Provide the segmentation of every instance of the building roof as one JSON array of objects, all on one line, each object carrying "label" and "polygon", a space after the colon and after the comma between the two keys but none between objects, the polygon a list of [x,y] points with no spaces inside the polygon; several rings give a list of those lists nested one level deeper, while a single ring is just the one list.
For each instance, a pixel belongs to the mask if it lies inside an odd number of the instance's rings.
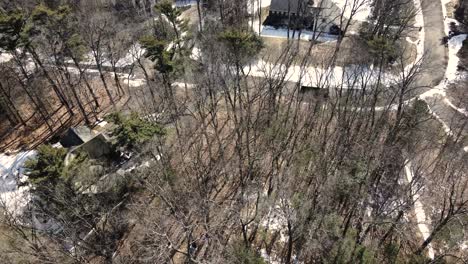
[{"label": "building roof", "polygon": [[288,8],[289,9],[291,13],[297,13],[300,5],[304,8],[308,6],[317,7],[318,5],[319,0],[272,0],[271,3],[270,7],[270,11],[279,12],[288,12]]},{"label": "building roof", "polygon": [[70,128],[60,141],[61,145],[66,148],[70,148],[71,147],[80,145],[88,141],[94,137],[95,136],[93,132],[90,128],[83,126],[81,127]]}]

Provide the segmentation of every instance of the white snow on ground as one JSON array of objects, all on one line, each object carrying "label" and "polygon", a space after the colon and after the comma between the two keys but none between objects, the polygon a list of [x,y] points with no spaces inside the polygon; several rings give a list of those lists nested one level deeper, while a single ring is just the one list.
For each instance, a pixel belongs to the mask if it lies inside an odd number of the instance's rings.
[{"label": "white snow on ground", "polygon": [[460,245],[460,248],[463,250],[467,250],[468,248],[468,243],[466,240],[464,243]]},{"label": "white snow on ground", "polygon": [[[248,13],[251,14],[258,15],[259,6],[262,8],[269,7],[271,4],[271,0],[249,0],[247,4]],[[252,3],[253,1],[253,5]]]},{"label": "white snow on ground", "polygon": [[257,34],[262,35],[261,33],[263,29],[263,25],[261,24],[260,23],[259,17],[260,9],[263,8],[267,7],[271,5],[271,0],[253,0],[253,4],[252,6],[252,2],[249,1],[247,6],[248,12],[248,13],[254,17],[254,21],[249,21],[249,24]]},{"label": "white snow on ground", "polygon": [[7,53],[4,52],[0,50],[0,63],[4,63],[9,61],[14,57],[11,54]]},{"label": "white snow on ground", "polygon": [[195,0],[176,0],[174,4],[173,3],[173,7],[182,7],[196,5],[197,3],[197,1]]},{"label": "white snow on ground", "polygon": [[[147,50],[143,49],[139,43],[135,43],[137,44],[132,45],[129,50],[124,57],[119,60],[116,65],[118,67],[123,67],[131,65],[133,65],[138,59],[143,57],[146,51]],[[109,65],[110,67],[110,62]]]},{"label": "white snow on ground", "polygon": [[454,81],[458,80],[460,75],[458,71],[457,72],[459,62],[460,60],[457,54],[462,47],[463,45],[463,41],[467,38],[467,34],[463,34],[461,35],[455,36],[450,39],[448,44],[449,50],[449,59],[447,68],[445,76],[447,80],[449,83],[453,83]]},{"label": "white snow on ground", "polygon": [[447,136],[453,136],[454,135],[449,125],[448,125],[434,112],[428,106],[430,114],[438,120],[442,125]]},{"label": "white snow on ground", "polygon": [[282,210],[281,209],[277,204],[276,206],[272,207],[269,212],[261,223],[262,226],[267,228],[270,230],[275,231],[279,231],[280,233],[280,242],[285,243],[287,242],[287,221]]},{"label": "white snow on ground", "polygon": [[196,47],[195,46],[192,50],[192,52],[190,56],[190,58],[197,61],[202,59],[202,56],[200,48]]},{"label": "white snow on ground", "polygon": [[448,36],[449,34],[450,29],[449,26],[451,22],[456,23],[454,24],[459,25],[459,23],[457,20],[450,18],[448,18],[448,14],[446,6],[449,3],[453,1],[451,0],[440,0],[442,5],[442,9],[444,18],[444,30],[446,35]]},{"label": "white snow on ground", "polygon": [[[416,45],[417,55],[415,60],[413,64],[408,65],[405,69],[406,72],[409,72],[414,65],[416,63],[420,63],[422,59],[424,54],[424,50],[425,46],[424,47],[425,39],[424,17],[421,11],[418,11],[415,17],[415,22],[414,26],[417,28],[420,28],[418,35],[418,40],[414,41],[410,40],[412,39],[407,38],[407,41]],[[421,1],[419,0],[414,0],[414,5],[416,9],[417,10],[421,10]]]},{"label": "white snow on ground", "polygon": [[[264,26],[263,28],[262,26],[261,36],[265,37],[284,38],[288,38],[288,33],[287,29],[284,29],[280,28],[276,29],[270,26]],[[328,42],[335,41],[337,40],[337,36],[321,32],[317,32],[315,33],[315,37],[314,39],[319,42]],[[314,33],[315,32],[311,31],[304,30],[299,33],[299,31],[295,31],[294,34],[294,39],[299,39],[299,35],[301,40],[310,40],[314,37]],[[293,30],[290,30],[289,33],[290,38],[293,38]]]},{"label": "white snow on ground", "polygon": [[124,78],[124,83],[125,83],[130,87],[140,87],[146,84],[146,80],[144,79],[140,79]]},{"label": "white snow on ground", "polygon": [[[425,212],[422,204],[419,198],[419,194],[415,193],[414,192],[413,198],[416,218],[418,226],[419,229],[425,241],[429,237],[431,233],[431,232],[428,226],[428,224],[430,224],[429,220],[426,217]],[[408,182],[411,183],[413,179],[413,174],[411,166],[411,162],[407,162],[405,166],[405,172]],[[429,244],[427,248],[428,250],[428,254],[431,259],[434,259],[434,251],[431,244]]]},{"label": "white snow on ground", "polygon": [[30,187],[18,187],[19,181],[24,180],[24,172],[22,167],[25,161],[35,156],[36,151],[28,151],[10,155],[0,154],[0,205],[10,213],[15,216],[20,215],[24,210],[27,204],[31,199],[28,191]]},{"label": "white snow on ground", "polygon": [[459,59],[460,58],[456,55],[462,46],[463,41],[467,38],[468,34],[462,34],[451,38],[448,43],[449,51],[449,56],[447,68],[445,75],[445,79],[441,83],[425,93],[421,94],[420,98],[425,100],[436,95],[440,95],[444,97],[444,101],[451,107],[466,116],[468,116],[467,110],[456,107],[446,96],[446,90],[449,84],[451,84],[463,77],[457,70]]},{"label": "white snow on ground", "polygon": [[[351,65],[344,68],[336,66],[331,69],[327,69],[318,67],[309,67],[291,66],[287,68],[283,65],[274,65],[271,63],[260,60],[243,70],[251,76],[267,78],[273,76],[277,77],[282,75],[280,74],[285,72],[285,81],[300,82],[302,86],[317,87],[321,87],[325,88],[329,87],[346,89],[350,87],[354,89],[360,89],[366,82],[370,87],[371,83],[376,83],[378,80],[377,71],[372,67],[361,65]],[[380,82],[387,85],[391,85],[392,83],[397,81],[400,77],[390,74],[381,74]]]},{"label": "white snow on ground", "polygon": [[[370,5],[371,1],[365,0],[358,0],[357,5],[356,5],[358,8],[356,14],[353,16],[353,20],[360,21],[367,21],[367,19],[371,13],[371,7]],[[348,0],[331,0],[334,4],[338,6],[343,12],[344,9],[344,15],[347,19],[351,16],[351,12],[353,7],[352,5],[354,1]]]},{"label": "white snow on ground", "polygon": [[261,257],[267,262],[265,263],[274,264],[280,264],[281,262],[276,259],[276,258],[269,255],[265,249],[261,249],[260,252]]},{"label": "white snow on ground", "polygon": [[[448,64],[445,75],[445,79],[438,85],[420,96],[421,99],[425,100],[436,95],[440,95],[444,97],[444,102],[452,108],[464,115],[468,117],[468,111],[465,109],[459,108],[452,103],[446,96],[446,90],[448,85],[455,82],[464,76],[457,71],[458,67],[459,59],[457,55],[463,44],[463,41],[467,38],[467,34],[463,34],[456,36],[452,37],[448,42],[449,56]],[[447,13],[446,5],[452,1],[450,0],[441,0],[443,14],[444,16],[444,27],[445,33],[448,37],[450,29],[449,26],[452,21],[457,25],[460,23],[457,20],[448,18]],[[451,130],[447,130],[447,126],[441,119],[436,116],[436,117],[444,125],[446,132]],[[415,4],[417,8],[416,2],[421,0],[415,0]]]},{"label": "white snow on ground", "polygon": [[[131,46],[127,52],[122,58],[118,59],[115,66],[120,68],[133,65],[139,58],[143,57],[146,51],[147,50],[143,49],[139,43],[136,43]],[[96,62],[92,52],[88,52],[80,62],[79,62],[81,66],[96,66]],[[102,59],[101,65],[106,67],[110,67],[112,66],[111,62],[106,53],[103,53],[101,57]],[[70,64],[74,64],[72,60],[65,61]]]}]

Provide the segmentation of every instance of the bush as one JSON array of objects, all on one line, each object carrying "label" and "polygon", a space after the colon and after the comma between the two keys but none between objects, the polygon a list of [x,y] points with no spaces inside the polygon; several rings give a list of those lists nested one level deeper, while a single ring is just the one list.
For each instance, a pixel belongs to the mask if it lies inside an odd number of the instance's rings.
[{"label": "bush", "polygon": [[383,58],[385,62],[390,63],[390,64],[394,62],[396,57],[397,48],[396,44],[391,42],[388,38],[382,37],[373,37],[367,41],[367,45],[369,46],[370,53],[377,59],[375,60],[380,60],[380,58]]},{"label": "bush", "polygon": [[261,38],[254,33],[249,31],[244,31],[233,29],[229,29],[220,33],[219,39],[226,47],[229,51],[233,57],[235,61],[242,63],[246,59],[250,59],[257,55],[259,51],[264,47],[263,42]]},{"label": "bush", "polygon": [[28,176],[27,183],[33,187],[33,192],[40,197],[45,198],[54,193],[60,184],[71,184],[72,176],[77,172],[81,165],[85,163],[88,159],[87,155],[82,153],[78,154],[68,165],[65,165],[65,158],[67,154],[67,150],[63,148],[55,148],[49,145],[40,145],[37,150],[37,156],[33,159],[29,160],[25,162],[25,174]]},{"label": "bush", "polygon": [[113,122],[116,126],[112,134],[116,137],[118,146],[129,148],[133,148],[140,144],[143,144],[157,135],[164,135],[165,133],[164,129],[158,124],[147,120],[140,117],[137,113],[132,113],[128,118],[119,113],[115,113],[106,117],[106,120]]},{"label": "bush", "polygon": [[253,249],[245,247],[242,243],[238,243],[233,246],[233,247],[231,251],[228,256],[229,263],[236,264],[266,264],[265,260],[256,252]]},{"label": "bush", "polygon": [[332,35],[343,35],[343,32],[340,27],[336,25],[332,25],[329,30],[329,33]]},{"label": "bush", "polygon": [[32,185],[36,189],[47,188],[54,187],[60,179],[64,174],[65,164],[64,166],[64,161],[67,151],[63,148],[55,148],[49,145],[40,145],[37,150],[37,154],[36,158],[29,160],[25,162],[25,172],[28,177],[28,183]]}]

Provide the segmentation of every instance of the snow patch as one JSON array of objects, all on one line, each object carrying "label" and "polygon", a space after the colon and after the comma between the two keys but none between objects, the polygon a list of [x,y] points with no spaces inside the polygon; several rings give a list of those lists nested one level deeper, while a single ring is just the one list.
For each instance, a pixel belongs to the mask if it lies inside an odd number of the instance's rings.
[{"label": "snow patch", "polygon": [[[422,12],[417,12],[417,13],[415,17],[415,22],[414,26],[418,28],[420,28],[418,35],[418,39],[417,41],[413,41],[409,38],[407,36],[407,41],[411,43],[416,45],[417,55],[415,59],[414,63],[411,64],[405,67],[405,72],[410,72],[414,65],[422,61],[422,57],[423,59],[425,44],[424,46],[425,41],[425,37],[424,18]],[[414,0],[414,5],[417,11],[422,9],[421,4],[421,0]]]},{"label": "snow patch", "polygon": [[[371,13],[371,1],[365,0],[358,0],[356,5],[357,9],[353,8],[357,10],[353,17],[353,20],[360,21],[367,21],[367,20]],[[337,6],[343,11],[344,11],[344,15],[347,19],[348,18],[352,15],[351,14],[353,7],[353,2],[355,1],[345,0],[332,0],[333,3]]]},{"label": "snow patch", "polygon": [[267,7],[271,5],[271,0],[253,0],[253,4],[249,1],[247,4],[247,9],[249,14],[253,16],[254,19],[249,21],[249,24],[257,34],[261,35],[262,29],[263,31],[263,26],[260,22],[259,16],[261,9]]},{"label": "snow patch", "polygon": [[[417,223],[419,229],[422,235],[424,240],[425,240],[430,236],[431,232],[428,226],[430,223],[425,214],[424,208],[420,200],[420,197],[418,193],[414,193],[413,196],[414,206]],[[407,162],[405,166],[405,172],[408,182],[411,183],[413,179],[414,176],[411,167],[411,162]],[[428,251],[428,254],[431,259],[434,259],[434,251],[431,244],[430,243],[427,247]]]},{"label": "snow patch", "polygon": [[[302,30],[301,32],[297,31],[289,30],[289,37],[291,38],[304,40],[309,41],[313,39],[319,42],[331,42],[337,40],[338,36],[325,33],[321,32],[315,32],[306,30]],[[260,36],[267,37],[284,38],[288,38],[288,30],[281,28],[276,29],[270,26],[263,26],[261,32]]]},{"label": "snow patch", "polygon": [[[446,103],[455,110],[464,115],[468,116],[467,110],[456,107],[446,96],[446,90],[449,84],[451,84],[461,79],[463,77],[458,70],[458,65],[460,60],[457,55],[463,44],[463,41],[467,38],[468,34],[463,34],[456,36],[452,37],[448,42],[449,54],[448,63],[445,75],[445,79],[438,85],[428,91],[424,93],[419,96],[421,99],[425,100],[436,95],[440,95],[444,97],[444,102]],[[445,123],[444,126],[447,132],[447,127]],[[436,118],[441,119],[437,117],[437,115]]]},{"label": "snow patch", "polygon": [[14,216],[18,216],[22,214],[31,199],[28,186],[19,186],[21,182],[25,182],[24,170],[23,166],[25,161],[34,157],[36,153],[35,151],[27,151],[25,152],[20,152],[16,154],[6,155],[8,154],[0,154],[0,205],[11,214]]},{"label": "snow patch", "polygon": [[271,256],[267,253],[265,249],[261,249],[260,252],[261,257],[267,262],[265,263],[274,264],[280,264],[281,262],[276,259],[277,258]]},{"label": "snow patch", "polygon": [[0,52],[0,63],[5,63],[10,61],[13,57],[11,54],[2,52],[1,50]]},{"label": "snow patch", "polygon": [[181,7],[192,6],[197,4],[197,1],[195,0],[176,0],[174,4],[173,3],[173,7]]},{"label": "snow patch", "polygon": [[445,76],[447,80],[447,81],[452,83],[457,80],[458,76],[459,76],[458,69],[458,65],[460,60],[458,56],[457,55],[459,51],[462,47],[463,45],[463,41],[467,38],[467,34],[463,34],[461,35],[455,36],[450,39],[448,43],[449,53],[449,58],[447,70]]},{"label": "snow patch", "polygon": [[399,80],[400,76],[389,74],[382,74],[379,79],[377,70],[371,67],[364,65],[350,65],[346,67],[340,67],[336,66],[332,68],[291,66],[288,68],[284,65],[275,65],[271,63],[260,60],[250,66],[245,68],[244,71],[255,77],[268,78],[272,76],[276,77],[285,75],[285,81],[298,82],[303,86],[322,88],[328,88],[328,87],[341,89],[361,89],[365,85],[369,87],[374,83],[381,82],[382,84],[389,85]]},{"label": "snow patch", "polygon": [[191,59],[196,60],[196,61],[201,60],[202,56],[202,54],[200,48],[196,47],[193,47],[192,52],[190,56]]},{"label": "snow patch", "polygon": [[442,9],[444,20],[444,30],[446,35],[448,36],[450,31],[450,23],[454,23],[459,26],[459,22],[457,20],[450,18],[448,18],[448,14],[447,10],[446,5],[453,1],[451,0],[441,0]]},{"label": "snow patch", "polygon": [[262,226],[274,231],[279,231],[280,235],[280,242],[285,243],[287,242],[287,221],[285,216],[279,205],[275,205],[277,206],[272,207],[269,212],[265,218],[261,223]]}]

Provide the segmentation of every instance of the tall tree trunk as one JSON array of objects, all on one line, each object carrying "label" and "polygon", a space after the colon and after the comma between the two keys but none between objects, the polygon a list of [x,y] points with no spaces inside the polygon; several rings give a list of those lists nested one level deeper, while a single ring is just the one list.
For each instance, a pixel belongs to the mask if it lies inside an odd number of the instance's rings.
[{"label": "tall tree trunk", "polygon": [[58,86],[51,77],[49,73],[43,64],[39,56],[32,47],[27,47],[28,51],[30,52],[33,57],[34,60],[39,66],[43,72],[46,78],[51,85],[61,104],[65,106],[68,112],[72,115],[74,114],[74,113],[70,106],[69,102],[68,102]]},{"label": "tall tree trunk", "polygon": [[66,68],[66,66],[64,70],[65,74],[65,77],[69,86],[73,96],[84,119],[85,119],[85,123],[88,125],[92,124],[91,123],[89,119],[85,108],[82,103],[76,90],[76,85],[73,84],[71,78],[70,74]]},{"label": "tall tree trunk", "polygon": [[99,74],[100,77],[105,89],[107,95],[112,105],[115,107],[115,102],[110,91],[106,81],[105,78],[104,74],[102,70],[102,64],[100,58],[101,58],[100,51],[96,50],[93,53],[96,64]]},{"label": "tall tree trunk", "polygon": [[[37,110],[41,116],[44,122],[47,126],[48,127],[50,132],[54,131],[52,127],[49,123],[49,114],[41,98],[37,96],[32,94],[28,89],[28,85],[24,83],[20,76],[20,78],[19,79],[18,77],[18,82],[25,92],[30,99],[34,106],[35,110]],[[29,82],[30,77],[29,76],[26,70],[18,56],[18,55],[15,51],[13,54],[21,72],[25,79]]]},{"label": "tall tree trunk", "polygon": [[197,0],[197,11],[199,19],[199,30],[200,32],[203,31],[203,23],[201,9],[201,0]]},{"label": "tall tree trunk", "polygon": [[[20,123],[25,126],[26,126],[26,124],[24,120],[8,94],[4,88],[2,83],[0,81],[0,99],[2,99],[3,97],[4,105],[3,110],[6,112],[9,120],[11,116],[11,121],[15,121],[12,123]],[[10,113],[8,116],[8,112]]]},{"label": "tall tree trunk", "polygon": [[86,74],[83,74],[84,71],[82,70],[80,65],[76,57],[75,56],[71,56],[72,59],[79,72],[80,76],[81,77],[83,78],[85,85],[86,86],[88,91],[91,95],[96,109],[100,107],[97,96],[96,95],[94,92],[94,91],[88,81]]}]

